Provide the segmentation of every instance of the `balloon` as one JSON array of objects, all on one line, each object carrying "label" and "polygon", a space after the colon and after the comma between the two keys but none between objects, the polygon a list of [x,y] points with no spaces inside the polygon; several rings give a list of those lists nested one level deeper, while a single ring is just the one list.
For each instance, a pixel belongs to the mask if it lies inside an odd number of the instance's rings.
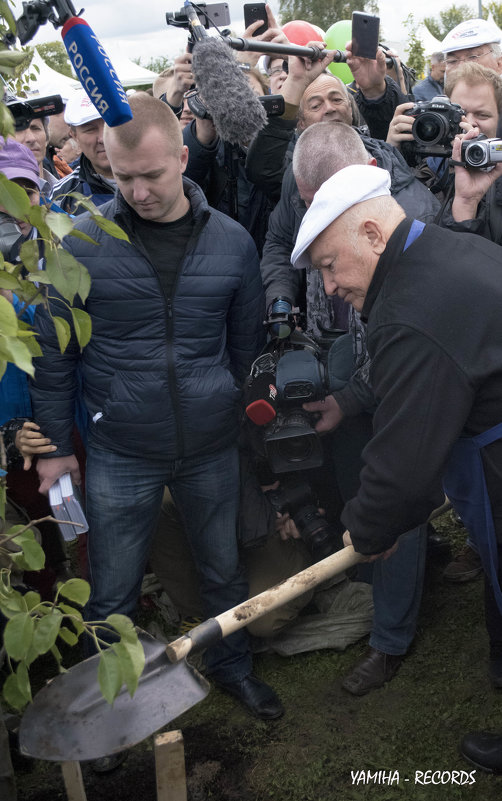
[{"label": "balloon", "polygon": [[312,26],[320,37],[321,37],[320,41],[325,41],[325,33],[319,26],[312,24]]},{"label": "balloon", "polygon": [[283,24],[282,29],[291,43],[302,46],[306,46],[311,41],[324,41],[324,33],[320,38],[320,29],[305,21],[299,20],[296,20]]},{"label": "balloon", "polygon": [[[351,20],[340,20],[332,25],[327,31],[325,37],[325,41],[327,45],[327,49],[336,49],[344,51],[347,43],[352,37],[352,24]],[[342,80],[346,84],[353,82],[353,76],[348,66],[344,63],[337,63],[333,62],[328,67],[331,73]]]}]

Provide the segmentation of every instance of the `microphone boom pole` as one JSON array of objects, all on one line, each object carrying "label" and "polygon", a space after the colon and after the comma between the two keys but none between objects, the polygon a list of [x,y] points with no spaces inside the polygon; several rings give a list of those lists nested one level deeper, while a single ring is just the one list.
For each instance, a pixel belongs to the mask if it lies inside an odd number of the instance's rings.
[{"label": "microphone boom pole", "polygon": [[[237,37],[223,36],[223,40],[233,49],[240,51],[258,52],[264,54],[289,55],[317,60],[324,58],[330,51],[316,47],[302,46],[289,43],[288,44],[259,41]],[[333,62],[345,62],[347,55],[346,51],[335,50]]]}]

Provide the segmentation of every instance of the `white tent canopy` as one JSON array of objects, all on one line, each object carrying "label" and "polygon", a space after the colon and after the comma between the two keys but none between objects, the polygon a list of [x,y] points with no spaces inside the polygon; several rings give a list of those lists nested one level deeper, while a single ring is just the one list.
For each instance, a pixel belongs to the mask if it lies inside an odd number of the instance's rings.
[{"label": "white tent canopy", "polygon": [[[79,82],[60,73],[50,67],[43,59],[35,47],[33,58],[29,70],[38,76],[35,80],[30,82],[28,92],[29,96],[40,97],[44,97],[55,94],[60,94],[65,102],[73,90],[80,86]],[[39,71],[33,70],[33,67],[37,67]]]},{"label": "white tent canopy", "polygon": [[157,77],[157,73],[149,70],[131,61],[123,52],[121,46],[109,40],[103,40],[102,43],[124,88],[129,88],[133,86],[150,86]]},{"label": "white tent canopy", "polygon": [[[44,60],[35,47],[33,58],[29,70],[37,75],[36,79],[30,82],[28,94],[35,97],[42,97],[54,94],[60,94],[65,102],[73,90],[80,87],[79,81],[75,78],[70,78],[51,68]],[[110,43],[103,45],[124,88],[129,88],[133,86],[150,86],[157,76],[157,74],[134,63],[124,56],[117,45]],[[37,67],[39,71],[33,70],[33,66]]]}]

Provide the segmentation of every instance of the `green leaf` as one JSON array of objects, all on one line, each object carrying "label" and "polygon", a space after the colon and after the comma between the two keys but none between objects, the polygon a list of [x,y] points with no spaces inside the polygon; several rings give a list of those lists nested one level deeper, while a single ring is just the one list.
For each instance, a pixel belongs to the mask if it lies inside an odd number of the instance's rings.
[{"label": "green leaf", "polygon": [[[68,196],[73,198],[77,201],[76,208],[80,207],[84,208],[92,214],[99,214],[98,210],[96,206],[89,197],[87,197],[81,193],[77,192],[68,193]],[[57,197],[53,198],[57,201]]]},{"label": "green leaf", "polygon": [[106,233],[118,239],[128,242],[130,241],[128,235],[117,224],[98,213],[91,215],[96,225]]},{"label": "green leaf", "polygon": [[21,687],[17,673],[11,673],[7,678],[4,683],[2,691],[3,696],[6,702],[15,709],[21,711],[31,699],[31,694],[28,698],[23,691],[21,681]]},{"label": "green leaf", "polygon": [[41,598],[40,594],[34,591],[29,591],[24,594],[24,599],[27,606],[28,611],[30,611],[39,604],[41,603]]},{"label": "green leaf", "polygon": [[78,308],[72,308],[71,311],[76,334],[81,350],[87,345],[90,340],[92,331],[92,324],[90,316],[88,313]]},{"label": "green leaf", "polygon": [[78,229],[73,228],[70,235],[80,239],[96,246],[99,246],[99,243],[91,237]]},{"label": "green leaf", "polygon": [[31,239],[26,241],[21,245],[20,252],[20,257],[27,270],[31,272],[38,272],[40,255],[38,243],[38,240]]},{"label": "green leaf", "polygon": [[18,553],[12,553],[11,558],[14,564],[20,569],[25,570],[37,571],[43,569],[45,562],[45,555],[42,547],[37,541],[24,543],[22,552]]},{"label": "green leaf", "polygon": [[15,291],[19,289],[19,283],[15,275],[10,274],[3,269],[0,273],[0,289],[10,289]]},{"label": "green leaf", "polygon": [[13,618],[21,613],[25,613],[27,609],[26,603],[22,594],[17,591],[11,589],[7,596],[2,596],[1,605],[2,613],[8,618]]},{"label": "green leaf", "polygon": [[28,195],[22,187],[15,183],[8,180],[4,174],[0,172],[0,203],[9,214],[16,219],[22,219],[27,217],[31,207]]},{"label": "green leaf", "polygon": [[[0,381],[5,373],[7,367],[7,363],[4,359],[0,358]],[[0,517],[4,518],[4,511],[0,511]]]},{"label": "green leaf", "polygon": [[145,658],[143,648],[138,639],[135,644],[121,640],[119,643],[114,643],[112,647],[120,661],[121,668],[123,679],[132,698],[137,688],[139,679],[144,668]]},{"label": "green leaf", "polygon": [[121,638],[129,642],[135,642],[138,640],[136,631],[133,623],[127,616],[120,614],[112,614],[107,617],[105,622],[114,628]]},{"label": "green leaf", "polygon": [[16,672],[17,677],[18,681],[18,685],[23,695],[30,701],[32,700],[31,689],[28,671],[25,663],[21,662],[18,666]]},{"label": "green leaf", "polygon": [[61,670],[62,657],[60,652],[57,646],[55,645],[54,644],[50,650],[56,661],[60,670]]},{"label": "green leaf", "polygon": [[67,321],[60,317],[56,316],[52,318],[55,328],[61,353],[64,353],[69,342],[71,337],[71,330],[69,325]]},{"label": "green leaf", "polygon": [[[52,284],[51,279],[45,271],[37,271],[37,273],[30,273],[27,278],[28,281],[35,283],[43,284],[48,285]],[[43,302],[43,296],[40,301]]]},{"label": "green leaf", "polygon": [[58,609],[64,613],[65,615],[70,616],[70,621],[79,636],[85,631],[85,627],[82,622],[83,620],[82,615],[79,610],[62,602],[58,602]]},{"label": "green leaf", "polygon": [[82,606],[86,604],[90,595],[90,588],[89,583],[81,579],[74,578],[67,581],[59,587],[59,593],[69,600]]},{"label": "green leaf", "polygon": [[45,221],[52,232],[56,236],[61,240],[72,231],[74,223],[70,217],[64,213],[60,213],[49,211],[46,216]]},{"label": "green leaf", "polygon": [[39,654],[43,654],[50,650],[54,645],[56,641],[61,625],[63,618],[60,612],[55,609],[36,623],[33,639],[33,645]]},{"label": "green leaf", "polygon": [[0,334],[7,336],[16,336],[18,328],[18,323],[15,311],[12,304],[4,296],[0,295]]},{"label": "green leaf", "polygon": [[29,222],[35,227],[42,238],[46,240],[51,240],[51,233],[50,229],[45,222],[45,220],[48,210],[45,206],[36,205],[30,207],[30,211],[28,217]]},{"label": "green leaf", "polygon": [[[11,33],[16,34],[16,23],[11,9],[8,2],[5,0],[0,0],[0,12],[1,16],[5,18]],[[23,53],[24,57],[27,54]]]},{"label": "green leaf", "polygon": [[111,649],[106,649],[101,654],[98,669],[98,680],[101,691],[106,700],[111,704],[119,692],[123,682],[122,675],[121,664],[115,652]]},{"label": "green leaf", "polygon": [[61,626],[59,633],[59,637],[70,646],[75,646],[78,642],[78,636],[69,629],[67,627]]},{"label": "green leaf", "polygon": [[0,103],[0,134],[6,139],[10,136],[15,137],[15,124],[12,115],[4,103]]},{"label": "green leaf", "polygon": [[2,357],[12,362],[20,369],[34,377],[34,367],[32,363],[32,359],[31,354],[26,344],[16,337],[11,336],[7,337],[2,337],[0,345]]},{"label": "green leaf", "polygon": [[75,294],[79,294],[84,303],[90,290],[90,277],[88,272],[85,267],[78,262],[69,252],[60,247],[46,249],[46,271],[51,280],[53,285],[59,293],[72,304]]},{"label": "green leaf", "polygon": [[9,619],[6,625],[4,635],[4,645],[9,656],[13,659],[18,661],[23,659],[31,646],[34,632],[34,621],[28,612],[21,612]]}]

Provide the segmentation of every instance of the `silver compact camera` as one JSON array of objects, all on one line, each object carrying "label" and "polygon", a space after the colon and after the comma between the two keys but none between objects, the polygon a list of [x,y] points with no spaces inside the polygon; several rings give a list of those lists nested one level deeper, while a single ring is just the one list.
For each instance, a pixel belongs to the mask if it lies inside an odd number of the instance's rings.
[{"label": "silver compact camera", "polygon": [[462,141],[461,148],[461,162],[467,166],[473,168],[483,168],[492,167],[502,161],[502,138],[488,138],[482,134],[476,138]]}]

